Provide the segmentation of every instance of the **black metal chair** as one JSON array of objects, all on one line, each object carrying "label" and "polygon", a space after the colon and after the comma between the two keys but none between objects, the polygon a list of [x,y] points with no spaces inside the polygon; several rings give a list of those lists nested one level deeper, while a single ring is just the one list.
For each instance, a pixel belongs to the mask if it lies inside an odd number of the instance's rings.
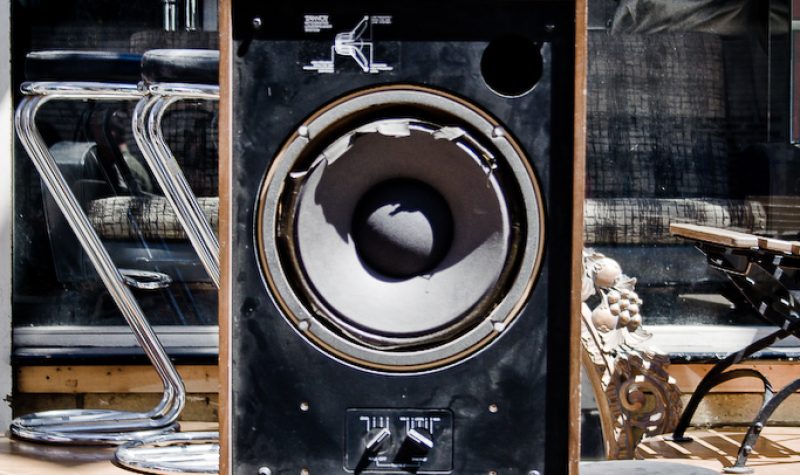
[{"label": "black metal chair", "polygon": [[672,437],[674,442],[685,442],[693,440],[684,435],[697,408],[704,397],[715,387],[727,381],[744,377],[760,379],[764,386],[762,404],[747,432],[738,452],[734,465],[723,469],[727,473],[752,473],[752,469],[746,467],[747,459],[767,421],[783,401],[800,389],[800,377],[776,392],[766,376],[754,369],[728,369],[733,365],[791,335],[800,336],[800,249],[800,243],[768,238],[716,228],[683,224],[675,224],[671,227],[673,234],[695,242],[696,247],[704,253],[710,266],[723,272],[744,297],[766,321],[777,328],[774,332],[721,360],[701,380],[686,407]]}]

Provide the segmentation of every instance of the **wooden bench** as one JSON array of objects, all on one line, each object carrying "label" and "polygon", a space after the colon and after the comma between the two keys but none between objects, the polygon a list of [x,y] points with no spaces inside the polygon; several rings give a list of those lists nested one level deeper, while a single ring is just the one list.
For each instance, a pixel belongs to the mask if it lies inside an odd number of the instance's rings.
[{"label": "wooden bench", "polygon": [[800,336],[800,306],[796,300],[800,287],[800,243],[757,236],[732,230],[687,224],[672,224],[670,230],[674,235],[694,241],[696,246],[707,256],[709,265],[723,272],[764,320],[775,327],[774,331],[736,351],[729,354],[712,367],[698,385],[673,433],[673,442],[685,442],[692,440],[684,435],[700,402],[716,386],[735,379],[744,378],[754,378],[762,382],[764,388],[762,404],[741,445],[734,466],[724,468],[727,473],[748,473],[752,471],[744,465],[767,421],[779,406],[792,394],[800,388],[800,379],[794,379],[777,392],[768,378],[761,372],[753,368],[731,368],[759,352],[792,335]]}]

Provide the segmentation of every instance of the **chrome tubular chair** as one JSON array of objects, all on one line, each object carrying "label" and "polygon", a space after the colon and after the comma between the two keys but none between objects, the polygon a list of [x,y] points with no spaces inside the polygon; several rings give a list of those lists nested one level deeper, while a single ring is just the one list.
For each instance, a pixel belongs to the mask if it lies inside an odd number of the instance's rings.
[{"label": "chrome tubular chair", "polygon": [[16,111],[15,122],[17,135],[47,188],[54,198],[104,284],[162,381],[164,388],[162,400],[149,412],[130,412],[107,410],[70,410],[35,413],[15,419],[10,426],[12,436],[39,442],[93,445],[117,445],[155,435],[173,432],[179,429],[176,421],[185,404],[185,390],[182,380],[128,287],[130,281],[117,269],[60,170],[37,128],[36,116],[42,105],[55,100],[84,101],[127,101],[140,100],[144,94],[135,84],[140,70],[140,56],[100,52],[76,52],[52,51],[31,53],[26,64],[28,81],[21,86],[24,97]]},{"label": "chrome tubular chair", "polygon": [[[146,52],[142,59],[143,79],[140,88],[150,94],[141,99],[135,108],[132,119],[134,135],[146,161],[168,201],[173,208],[200,260],[215,286],[219,289],[220,269],[218,240],[213,228],[204,214],[181,169],[165,140],[161,125],[166,110],[176,102],[188,100],[216,101],[219,97],[218,76],[219,52],[207,50],[154,50]],[[216,431],[152,436],[120,447],[115,454],[116,463],[126,468],[141,472],[159,474],[217,474],[219,470],[219,435]]]},{"label": "chrome tubular chair", "polygon": [[143,80],[139,88],[149,93],[138,102],[132,117],[134,137],[147,163],[167,200],[174,210],[202,264],[215,286],[219,288],[220,272],[218,239],[165,140],[161,125],[164,115],[168,108],[179,101],[192,100],[217,101],[219,97],[218,76],[219,52],[209,50],[179,50],[170,49],[147,51],[142,58]]},{"label": "chrome tubular chair", "polygon": [[219,432],[188,432],[153,436],[143,440],[127,444],[118,448],[115,455],[116,461],[119,465],[141,472],[163,475],[179,473],[186,474],[217,474],[219,470]]}]

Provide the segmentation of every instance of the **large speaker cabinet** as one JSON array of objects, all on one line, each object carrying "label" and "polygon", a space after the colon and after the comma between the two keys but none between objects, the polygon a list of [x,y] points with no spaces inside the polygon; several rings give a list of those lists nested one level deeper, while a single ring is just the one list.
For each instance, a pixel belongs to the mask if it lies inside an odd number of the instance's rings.
[{"label": "large speaker cabinet", "polygon": [[230,35],[223,45],[223,135],[221,232],[223,245],[222,333],[223,377],[223,465],[236,475],[330,475],[350,473],[484,474],[562,474],[570,466],[577,353],[574,298],[580,256],[582,175],[579,170],[580,94],[576,94],[576,23],[583,19],[574,1],[308,1],[278,2],[230,0],[220,19]]}]

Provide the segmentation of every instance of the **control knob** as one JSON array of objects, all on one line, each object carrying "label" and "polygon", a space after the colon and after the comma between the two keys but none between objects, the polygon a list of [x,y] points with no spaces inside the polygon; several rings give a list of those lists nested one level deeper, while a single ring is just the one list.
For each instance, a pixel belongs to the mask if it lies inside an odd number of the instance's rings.
[{"label": "control knob", "polygon": [[428,430],[420,428],[412,428],[407,431],[405,445],[409,446],[416,455],[426,455],[434,447],[434,443],[432,435]]},{"label": "control knob", "polygon": [[365,449],[367,453],[374,454],[380,453],[381,451],[385,450],[389,447],[391,439],[391,433],[389,429],[385,427],[381,428],[374,428],[367,432],[364,438]]}]

